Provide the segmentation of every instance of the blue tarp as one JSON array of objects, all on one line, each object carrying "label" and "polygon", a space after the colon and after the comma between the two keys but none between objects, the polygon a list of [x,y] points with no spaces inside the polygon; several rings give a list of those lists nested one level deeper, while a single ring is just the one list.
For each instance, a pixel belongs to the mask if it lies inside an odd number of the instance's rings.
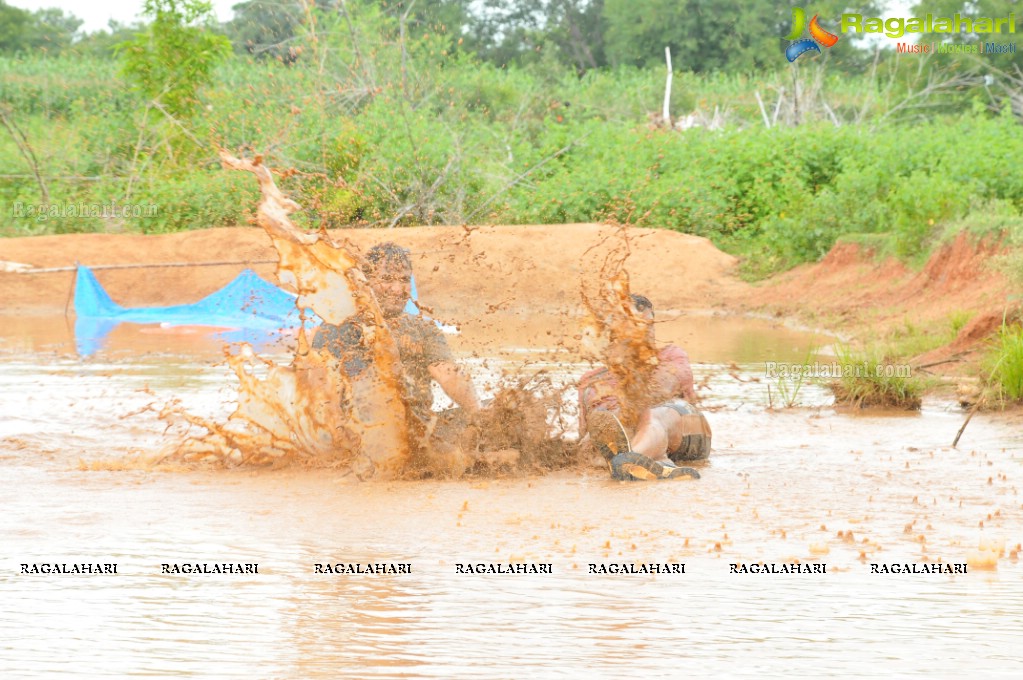
[{"label": "blue tarp", "polygon": [[[120,323],[155,324],[175,326],[206,326],[231,329],[221,334],[226,340],[259,343],[275,339],[281,329],[297,328],[302,323],[295,302],[296,296],[266,281],[250,269],[246,269],[225,287],[194,303],[174,306],[125,308],[113,301],[88,267],[79,266],[77,270],[74,305],[76,314],[75,331],[76,345],[80,355],[89,356],[101,348],[107,334]],[[419,310],[414,301],[418,299],[414,278],[405,312],[418,315]],[[314,327],[322,321],[310,310],[306,310],[307,326]]]}]

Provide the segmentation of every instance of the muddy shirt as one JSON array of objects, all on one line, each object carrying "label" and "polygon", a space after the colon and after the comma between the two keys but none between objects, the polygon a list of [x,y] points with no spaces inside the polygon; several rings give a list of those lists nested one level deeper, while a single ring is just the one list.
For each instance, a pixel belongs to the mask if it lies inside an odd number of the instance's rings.
[{"label": "muddy shirt", "polygon": [[[393,337],[396,343],[402,365],[409,382],[413,411],[422,418],[428,418],[433,402],[433,396],[429,366],[438,362],[453,361],[453,356],[444,336],[434,322],[419,315],[403,314],[387,320]],[[351,319],[340,325],[324,324],[316,331],[312,344],[314,349],[327,348],[333,356],[341,361],[347,376],[355,378],[362,374],[372,363],[371,348],[364,338],[363,328],[358,319]]]},{"label": "muddy shirt", "polygon": [[[695,401],[695,395],[692,371],[687,353],[677,345],[669,344],[659,350],[657,356],[658,364],[653,373],[650,387],[652,403],[660,403],[676,397],[680,397],[689,401]],[[607,367],[600,367],[586,373],[580,378],[578,392],[580,408],[584,414],[598,408],[615,411],[620,409],[618,380]]]}]

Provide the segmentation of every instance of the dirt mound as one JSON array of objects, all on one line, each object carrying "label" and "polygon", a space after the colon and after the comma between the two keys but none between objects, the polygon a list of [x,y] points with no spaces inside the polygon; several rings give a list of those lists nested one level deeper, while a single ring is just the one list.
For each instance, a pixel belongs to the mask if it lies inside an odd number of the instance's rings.
[{"label": "dirt mound", "polygon": [[[718,250],[706,239],[667,230],[628,229],[631,254],[627,264],[632,290],[647,294],[659,311],[703,309],[765,311],[866,338],[908,321],[920,325],[946,325],[950,313],[970,311],[972,318],[946,353],[956,354],[973,347],[997,325],[1007,304],[1008,292],[1004,279],[985,264],[1002,247],[998,240],[975,241],[965,234],[939,249],[919,273],[893,259],[877,262],[873,253],[853,244],[837,244],[820,263],[801,266],[753,287],[735,277],[736,258]],[[505,346],[550,347],[553,339],[566,332],[565,316],[581,316],[580,283],[598,274],[587,270],[586,250],[615,239],[616,227],[596,224],[338,230],[332,235],[349,240],[363,250],[376,243],[392,239],[412,249],[420,297],[434,317],[459,324],[473,346],[499,337]],[[246,264],[275,283],[275,255],[268,236],[259,228],[237,227],[158,235],[87,234],[3,239],[1,260],[28,264],[34,267],[70,267],[76,262],[91,265],[231,262],[213,266],[155,267],[99,270],[96,275],[117,302],[127,305],[166,305],[195,301],[228,283]],[[0,314],[62,313],[72,294],[73,271],[28,274],[0,271]],[[940,360],[939,354],[921,359]]]},{"label": "dirt mound", "polygon": [[824,317],[848,318],[879,303],[912,277],[912,272],[894,258],[879,263],[874,260],[872,253],[855,244],[839,243],[818,263],[802,265],[755,286],[739,304],[755,309],[765,309],[777,314],[793,316],[819,322]]},{"label": "dirt mound", "polygon": [[[796,316],[831,327],[838,327],[861,337],[876,336],[893,327],[907,322],[925,327],[947,324],[949,316],[956,312],[970,312],[971,319],[945,353],[960,353],[972,347],[997,327],[993,319],[1000,321],[1008,301],[1008,289],[1004,278],[988,266],[989,259],[1002,250],[999,239],[975,240],[964,232],[935,252],[921,271],[915,272],[893,258],[878,262],[873,252],[855,244],[839,243],[818,263],[798,267],[753,288],[739,304],[748,308],[765,309],[780,315]],[[938,351],[927,355],[920,360],[938,360]]]},{"label": "dirt mound", "polygon": [[[331,235],[348,239],[363,249],[382,241],[393,240],[412,249],[421,298],[442,317],[459,318],[465,315],[516,307],[534,310],[575,307],[579,304],[578,281],[591,273],[581,271],[580,260],[584,251],[602,240],[613,238],[614,227],[594,224],[563,225],[405,228],[384,230],[338,230]],[[157,235],[88,234],[4,239],[2,260],[28,264],[38,268],[83,265],[248,262],[260,274],[274,282],[274,252],[268,236],[259,228],[237,227]],[[720,306],[745,285],[731,274],[737,260],[714,247],[707,239],[665,230],[629,229],[632,253],[629,264],[634,290],[646,292],[661,309]],[[97,277],[117,302],[128,305],[161,305],[188,302],[210,293],[229,282],[246,265],[231,265],[98,270]],[[51,312],[64,309],[73,279],[73,271],[34,274],[0,273],[0,294],[4,312]]]}]

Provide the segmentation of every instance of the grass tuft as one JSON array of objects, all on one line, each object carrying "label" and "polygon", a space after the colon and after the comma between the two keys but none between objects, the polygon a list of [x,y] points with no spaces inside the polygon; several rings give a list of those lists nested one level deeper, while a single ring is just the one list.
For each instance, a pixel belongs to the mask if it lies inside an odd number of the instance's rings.
[{"label": "grass tuft", "polygon": [[864,408],[874,406],[915,410],[921,407],[921,397],[924,387],[923,381],[913,376],[908,364],[895,364],[875,349],[856,353],[847,346],[841,345],[836,347],[838,363],[842,369],[842,375],[830,384],[837,403]]},{"label": "grass tuft", "polygon": [[1023,401],[1023,326],[1010,324],[1005,319],[984,362],[984,370],[989,376],[989,385],[995,390],[1000,400]]}]

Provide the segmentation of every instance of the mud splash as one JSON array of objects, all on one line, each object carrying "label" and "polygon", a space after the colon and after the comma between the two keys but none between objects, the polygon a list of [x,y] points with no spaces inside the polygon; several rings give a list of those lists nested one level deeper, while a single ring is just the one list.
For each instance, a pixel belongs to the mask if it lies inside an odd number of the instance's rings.
[{"label": "mud splash", "polygon": [[[236,354],[228,354],[227,360],[240,382],[238,407],[223,424],[191,415],[173,403],[161,410],[161,417],[170,423],[183,422],[205,428],[206,434],[188,437],[174,444],[166,455],[187,461],[216,460],[231,464],[282,464],[301,463],[350,468],[361,476],[394,477],[410,454],[408,398],[396,344],[388,331],[383,314],[363,275],[358,256],[324,234],[308,234],[299,229],[288,216],[300,207],[282,193],[261,158],[239,159],[221,151],[224,167],[254,173],[262,193],[256,221],[269,234],[279,257],[277,273],[282,283],[296,291],[299,310],[310,308],[327,323],[339,324],[357,314],[364,320],[374,366],[357,380],[349,380],[338,359],[325,349],[312,350],[302,327],[291,366],[257,358],[247,344]],[[252,368],[255,361],[262,361],[268,370],[265,378],[256,377]]]},{"label": "mud splash", "polygon": [[[371,360],[366,371],[351,379],[344,368],[347,357],[311,347],[303,326],[290,366],[257,356],[248,344],[227,355],[227,363],[239,380],[238,406],[224,422],[192,414],[175,401],[155,409],[167,424],[184,427],[188,434],[162,452],[161,460],[278,467],[293,465],[339,468],[355,474],[359,479],[438,476],[457,477],[467,472],[489,476],[554,469],[575,463],[575,444],[565,439],[564,393],[540,371],[530,377],[514,376],[495,392],[487,408],[470,416],[454,411],[435,413],[426,423],[416,416],[409,385],[393,335],[363,272],[363,259],[354,243],[333,241],[325,232],[310,234],[299,229],[288,216],[300,207],[282,193],[260,157],[245,161],[221,152],[224,167],[255,173],[262,193],[256,221],[268,233],[279,258],[277,277],[298,294],[296,302],[300,309],[310,308],[327,323],[337,325],[358,317]],[[467,246],[473,231],[467,229],[459,245]]]},{"label": "mud splash", "polygon": [[602,361],[617,380],[620,392],[621,418],[628,429],[634,429],[640,412],[657,401],[651,389],[653,373],[658,363],[657,351],[651,331],[651,325],[633,305],[628,274],[624,266],[632,251],[626,226],[621,226],[584,253],[584,270],[596,273],[581,282],[581,296],[588,315],[583,331],[582,344],[583,352],[591,358]]}]

